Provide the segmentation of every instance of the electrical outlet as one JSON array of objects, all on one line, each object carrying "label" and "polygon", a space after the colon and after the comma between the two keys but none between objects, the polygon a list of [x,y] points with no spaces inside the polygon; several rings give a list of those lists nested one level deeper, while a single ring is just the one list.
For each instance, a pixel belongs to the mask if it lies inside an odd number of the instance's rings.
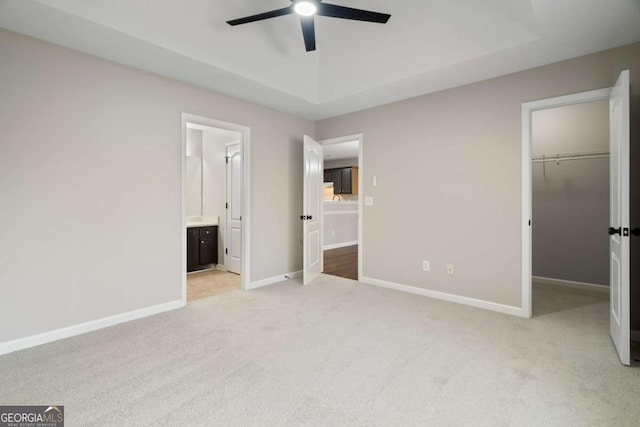
[{"label": "electrical outlet", "polygon": [[453,275],[455,274],[454,265],[452,264],[447,264],[447,274],[449,275]]},{"label": "electrical outlet", "polygon": [[422,263],[422,267],[423,271],[430,271],[430,262],[427,260],[423,260]]}]

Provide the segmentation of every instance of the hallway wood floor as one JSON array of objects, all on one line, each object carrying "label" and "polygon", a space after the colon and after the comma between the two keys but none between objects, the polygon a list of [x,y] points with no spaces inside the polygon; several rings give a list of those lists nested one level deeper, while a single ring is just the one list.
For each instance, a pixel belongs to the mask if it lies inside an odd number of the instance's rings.
[{"label": "hallway wood floor", "polygon": [[330,275],[337,276],[354,280],[358,280],[358,245],[354,245],[346,247],[328,250],[324,250],[324,273]]}]

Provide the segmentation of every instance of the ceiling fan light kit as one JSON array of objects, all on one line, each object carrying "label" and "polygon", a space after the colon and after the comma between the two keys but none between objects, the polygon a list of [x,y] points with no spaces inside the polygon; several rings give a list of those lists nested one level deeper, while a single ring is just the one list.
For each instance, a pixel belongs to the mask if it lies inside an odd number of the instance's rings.
[{"label": "ceiling fan light kit", "polygon": [[314,15],[317,11],[317,7],[313,2],[309,1],[299,1],[294,4],[294,9],[297,14],[301,16],[310,16]]},{"label": "ceiling fan light kit", "polygon": [[290,0],[292,5],[287,7],[228,21],[229,25],[234,26],[291,14],[298,14],[300,18],[306,51],[312,51],[316,50],[315,37],[314,15],[336,18],[385,24],[391,16],[388,14],[324,3],[320,0]]}]

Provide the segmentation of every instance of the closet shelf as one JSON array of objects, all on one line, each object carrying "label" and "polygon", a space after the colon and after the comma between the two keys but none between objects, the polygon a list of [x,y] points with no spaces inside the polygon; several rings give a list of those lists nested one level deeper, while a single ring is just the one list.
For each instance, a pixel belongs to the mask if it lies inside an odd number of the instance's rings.
[{"label": "closet shelf", "polygon": [[542,155],[532,156],[532,163],[559,162],[563,160],[576,160],[585,159],[606,158],[610,156],[610,153],[607,151],[599,151],[597,152],[587,152],[555,154],[548,154]]}]

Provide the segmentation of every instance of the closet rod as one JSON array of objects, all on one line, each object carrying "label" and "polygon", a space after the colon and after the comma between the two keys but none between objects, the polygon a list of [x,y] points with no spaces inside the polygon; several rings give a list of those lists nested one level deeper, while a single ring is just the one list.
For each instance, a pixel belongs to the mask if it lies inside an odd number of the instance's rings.
[{"label": "closet rod", "polygon": [[554,162],[558,162],[562,160],[574,160],[585,159],[606,158],[610,155],[608,151],[601,151],[597,152],[570,153],[559,154],[555,154],[532,156],[532,163]]}]

